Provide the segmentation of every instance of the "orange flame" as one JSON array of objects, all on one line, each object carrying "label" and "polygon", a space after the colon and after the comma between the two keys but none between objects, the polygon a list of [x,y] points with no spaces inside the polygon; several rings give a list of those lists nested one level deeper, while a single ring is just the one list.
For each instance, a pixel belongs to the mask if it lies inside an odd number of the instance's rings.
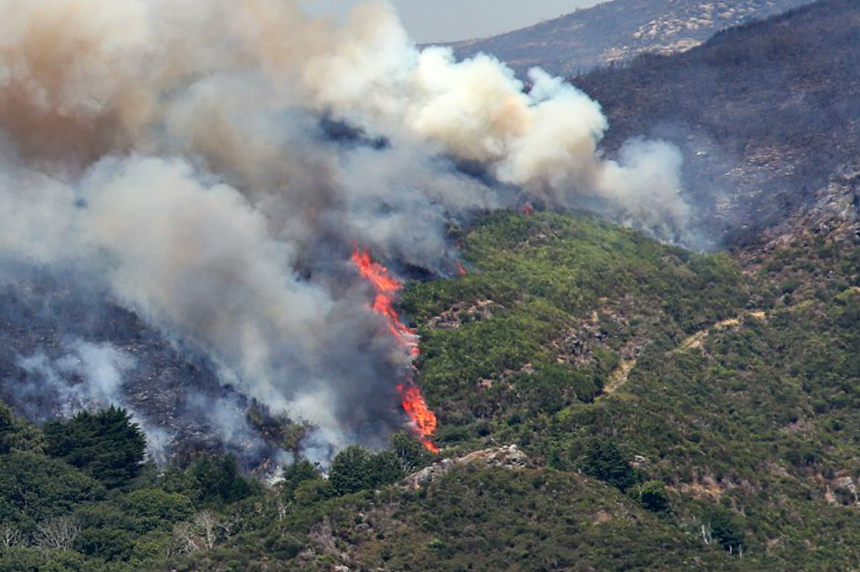
[{"label": "orange flame", "polygon": [[[372,310],[386,319],[389,331],[400,346],[406,349],[413,358],[419,354],[417,331],[403,324],[394,306],[395,294],[404,287],[401,282],[390,275],[387,268],[373,261],[368,250],[361,250],[356,246],[352,254],[351,259],[362,277],[374,286],[376,293]],[[401,406],[411,421],[422,444],[431,452],[438,454],[439,450],[433,443],[431,439],[437,427],[436,415],[428,408],[419,388],[410,381],[408,387],[401,384],[396,386],[401,399]]]},{"label": "orange flame", "polygon": [[383,293],[393,294],[401,290],[403,286],[401,282],[389,275],[387,268],[378,263],[373,261],[368,250],[361,250],[356,246],[353,252],[351,258],[363,278],[371,283],[378,292]]},{"label": "orange flame", "polygon": [[463,262],[458,260],[457,263],[457,272],[459,276],[464,276],[468,275],[468,272],[462,263]]},{"label": "orange flame", "polygon": [[415,386],[411,386],[406,389],[401,383],[396,387],[402,399],[401,404],[404,410],[415,425],[421,441],[427,449],[434,453],[438,453],[439,449],[433,444],[430,438],[436,431],[437,421],[435,414],[428,408],[424,399],[419,389]]}]

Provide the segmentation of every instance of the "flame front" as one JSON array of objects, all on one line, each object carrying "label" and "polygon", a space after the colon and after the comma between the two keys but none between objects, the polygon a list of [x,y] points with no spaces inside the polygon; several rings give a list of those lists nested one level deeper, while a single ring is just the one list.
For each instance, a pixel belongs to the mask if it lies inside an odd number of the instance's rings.
[{"label": "flame front", "polygon": [[433,444],[430,438],[435,432],[437,425],[436,415],[428,408],[419,388],[413,385],[407,388],[400,384],[396,388],[401,397],[401,406],[415,425],[420,436],[422,442],[427,449],[434,453],[438,453],[439,449]]},{"label": "flame front", "polygon": [[[351,259],[362,277],[375,287],[376,293],[372,309],[375,313],[384,317],[390,332],[399,345],[405,349],[413,358],[419,354],[417,331],[404,325],[394,307],[395,295],[404,287],[401,282],[389,274],[389,270],[371,258],[369,251],[355,247]],[[436,415],[428,407],[419,389],[410,378],[406,385],[400,383],[396,387],[401,399],[401,407],[412,422],[414,429],[423,445],[431,452],[436,453],[440,450],[434,445],[431,439],[437,427]]]}]

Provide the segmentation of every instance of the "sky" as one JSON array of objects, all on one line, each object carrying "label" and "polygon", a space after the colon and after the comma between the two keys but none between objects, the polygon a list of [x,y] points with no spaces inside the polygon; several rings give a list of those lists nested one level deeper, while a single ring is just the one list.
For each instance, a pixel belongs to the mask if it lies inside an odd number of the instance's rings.
[{"label": "sky", "polygon": [[[450,41],[482,37],[516,29],[572,12],[578,8],[590,7],[604,0],[389,0],[395,5],[406,28],[417,42]],[[361,0],[319,0],[310,3],[313,12],[332,14],[342,17]]]}]

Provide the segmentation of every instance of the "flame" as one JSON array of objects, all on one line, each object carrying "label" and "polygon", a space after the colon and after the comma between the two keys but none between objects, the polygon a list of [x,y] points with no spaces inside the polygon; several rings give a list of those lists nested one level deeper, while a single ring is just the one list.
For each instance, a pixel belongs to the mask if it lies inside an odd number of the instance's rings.
[{"label": "flame", "polygon": [[413,385],[407,388],[402,384],[398,384],[397,389],[402,399],[401,404],[404,410],[415,425],[421,441],[427,449],[434,453],[438,453],[439,449],[433,444],[430,438],[436,431],[437,421],[435,414],[428,408],[419,388]]},{"label": "flame", "polygon": [[458,260],[457,263],[457,270],[458,276],[464,276],[468,275],[468,272],[462,263],[463,262]]},{"label": "flame", "polygon": [[526,217],[530,217],[535,210],[534,206],[530,204],[527,204],[520,206],[519,209]]},{"label": "flame", "polygon": [[[419,353],[418,338],[417,331],[408,327],[403,323],[394,307],[395,295],[404,287],[401,282],[389,274],[389,270],[371,258],[369,251],[360,249],[356,245],[350,258],[362,277],[374,287],[376,294],[372,307],[373,311],[386,319],[388,329],[399,345],[409,352],[409,356],[416,357]],[[419,389],[410,378],[408,384],[398,384],[396,387],[401,399],[401,407],[412,422],[414,429],[423,445],[431,452],[438,454],[439,450],[430,439],[436,430],[437,422],[435,414],[428,407]]]},{"label": "flame", "polygon": [[387,269],[382,265],[372,260],[369,250],[362,250],[355,246],[351,258],[363,278],[372,284],[379,293],[394,294],[403,288],[403,284],[395,278],[391,277]]}]

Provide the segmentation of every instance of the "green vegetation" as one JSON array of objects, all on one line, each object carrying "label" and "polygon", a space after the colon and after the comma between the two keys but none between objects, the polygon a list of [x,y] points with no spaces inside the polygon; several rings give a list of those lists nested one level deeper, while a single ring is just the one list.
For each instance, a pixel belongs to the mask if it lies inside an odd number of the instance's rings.
[{"label": "green vegetation", "polygon": [[132,423],[129,415],[123,410],[113,407],[93,414],[83,411],[66,423],[55,421],[48,423],[44,430],[47,443],[47,452],[50,456],[62,459],[71,465],[84,471],[110,488],[122,486],[138,475],[145,455],[146,441],[143,433],[138,426]]},{"label": "green vegetation", "polygon": [[[439,416],[442,457],[455,458],[514,442],[530,459],[525,466],[498,466],[474,456],[472,462],[439,464],[409,479],[402,478],[440,460],[405,433],[394,434],[387,452],[349,447],[335,457],[326,478],[306,460],[285,468],[281,483],[269,488],[244,476],[234,457],[202,457],[186,467],[143,465],[141,432],[121,409],[93,412],[37,429],[0,406],[0,569],[16,571],[327,571],[344,564],[354,570],[452,571],[469,570],[735,570],[739,571],[846,570],[860,567],[858,489],[860,448],[860,251],[814,240],[748,256],[742,268],[727,255],[700,255],[661,245],[588,216],[501,214],[490,216],[464,237],[462,252],[471,273],[466,277],[412,285],[402,303],[421,331],[420,381]],[[272,440],[295,437],[272,432]]]},{"label": "green vegetation", "polygon": [[449,446],[478,437],[493,423],[519,424],[521,420],[545,417],[573,404],[594,402],[623,357],[634,357],[646,337],[670,342],[715,321],[731,317],[749,298],[740,272],[727,256],[704,256],[658,244],[634,232],[611,225],[590,216],[566,217],[539,213],[529,217],[511,213],[497,213],[465,238],[462,252],[473,270],[468,276],[452,281],[436,281],[413,286],[406,295],[402,305],[419,322],[423,352],[418,364],[429,402],[440,410],[441,425],[440,442]]}]

